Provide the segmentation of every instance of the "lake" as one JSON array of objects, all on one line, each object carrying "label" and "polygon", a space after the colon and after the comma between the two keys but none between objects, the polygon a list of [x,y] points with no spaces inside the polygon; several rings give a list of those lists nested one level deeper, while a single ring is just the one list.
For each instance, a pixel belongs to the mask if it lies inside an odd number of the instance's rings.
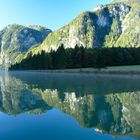
[{"label": "lake", "polygon": [[31,72],[1,72],[0,75],[0,140],[74,140],[139,140],[140,138],[140,76],[106,75],[82,74],[63,74]]}]

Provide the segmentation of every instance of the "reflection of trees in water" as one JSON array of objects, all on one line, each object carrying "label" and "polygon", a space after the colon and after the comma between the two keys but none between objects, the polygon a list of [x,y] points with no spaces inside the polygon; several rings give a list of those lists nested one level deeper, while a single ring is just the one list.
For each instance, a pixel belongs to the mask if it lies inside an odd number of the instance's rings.
[{"label": "reflection of trees in water", "polygon": [[95,93],[100,94],[115,93],[135,91],[140,91],[140,87],[139,85],[140,81],[140,77],[132,76],[124,76],[120,75],[116,76],[99,76],[88,74],[54,74],[34,73],[25,73],[27,72],[19,74],[15,73],[11,74],[11,75],[16,77],[17,79],[21,79],[22,81],[26,81],[26,83],[30,85],[34,85],[38,88],[42,89],[56,89],[63,93],[64,92],[74,92],[78,95],[76,96],[81,96],[87,94],[91,94]]},{"label": "reflection of trees in water", "polygon": [[[80,83],[73,87],[68,85],[69,87],[63,85],[64,81],[62,79],[57,81],[59,85],[58,89],[54,87],[57,85],[52,85],[53,88],[48,88],[47,82],[44,81],[43,87],[42,89],[42,85],[35,83],[24,82],[14,77],[4,76],[6,77],[0,77],[1,90],[0,97],[0,108],[1,112],[4,112],[8,114],[14,115],[26,112],[38,114],[45,112],[51,108],[55,107],[68,114],[72,115],[83,127],[92,128],[98,128],[100,131],[113,134],[114,135],[121,135],[131,133],[135,135],[139,135],[138,133],[140,129],[140,91],[136,91],[138,90],[137,83],[132,90],[129,86],[129,82],[124,82],[124,89],[123,88],[121,93],[121,89],[117,85],[115,89],[115,85],[111,83],[111,79],[107,80],[97,79],[99,78],[94,78],[95,81],[91,84],[85,85],[79,81]],[[107,94],[99,94],[104,88]],[[113,85],[106,87],[106,82]],[[133,86],[132,83],[135,83],[133,78],[131,82],[131,87]],[[121,80],[117,79],[119,85]],[[89,80],[91,83],[92,81],[90,78]],[[45,83],[47,88],[45,90]],[[87,83],[86,79],[84,82]],[[101,85],[99,84],[103,84],[102,88]],[[126,92],[123,91],[126,89]],[[64,87],[62,88],[62,84]],[[75,84],[75,82],[72,83]],[[97,89],[101,88],[103,89]]]}]

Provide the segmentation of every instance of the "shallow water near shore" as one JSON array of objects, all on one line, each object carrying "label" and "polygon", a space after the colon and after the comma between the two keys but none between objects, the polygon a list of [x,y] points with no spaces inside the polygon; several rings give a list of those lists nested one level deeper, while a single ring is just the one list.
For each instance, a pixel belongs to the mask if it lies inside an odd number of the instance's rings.
[{"label": "shallow water near shore", "polygon": [[139,140],[140,138],[140,76],[134,75],[122,75],[78,74],[56,73],[34,72],[15,72],[0,72],[0,83],[1,87],[0,94],[0,139],[3,140],[23,140],[27,139],[40,140],[44,140],[48,139],[55,140],[61,139],[62,140],[76,140],[74,139],[87,140]]}]

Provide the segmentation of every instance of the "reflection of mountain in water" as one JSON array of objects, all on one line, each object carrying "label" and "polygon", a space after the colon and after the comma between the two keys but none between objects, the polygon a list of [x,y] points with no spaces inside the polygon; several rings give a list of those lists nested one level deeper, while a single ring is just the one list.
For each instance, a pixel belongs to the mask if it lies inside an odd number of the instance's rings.
[{"label": "reflection of mountain in water", "polygon": [[[132,134],[136,136],[139,135],[140,127],[140,90],[138,84],[140,79],[128,78],[124,78],[119,79],[111,77],[94,77],[93,79],[88,77],[89,81],[86,78],[79,81],[78,85],[78,77],[72,80],[70,77],[58,78],[45,77],[42,79],[37,78],[37,81],[33,80],[34,76],[26,78],[24,76],[19,79],[6,75],[8,76],[1,76],[0,79],[1,88],[0,99],[0,111],[9,114],[14,115],[26,112],[39,114],[45,112],[50,109],[54,107],[59,109],[64,112],[73,116],[83,126],[89,128],[93,128],[100,132],[105,133],[109,133],[115,135],[119,135]],[[110,84],[107,88],[106,84]],[[119,85],[123,85],[123,87],[119,87]],[[44,88],[46,83],[46,89]],[[66,81],[69,83],[67,85]],[[32,82],[30,81],[32,78]]]},{"label": "reflection of mountain in water", "polygon": [[3,112],[14,115],[28,111],[34,110],[41,109],[41,112],[45,110],[50,109],[50,107],[44,102],[43,101],[41,97],[32,93],[32,90],[28,87],[30,86],[24,83],[20,80],[13,77],[13,78],[6,76],[4,77],[0,77],[0,96],[0,110]]}]

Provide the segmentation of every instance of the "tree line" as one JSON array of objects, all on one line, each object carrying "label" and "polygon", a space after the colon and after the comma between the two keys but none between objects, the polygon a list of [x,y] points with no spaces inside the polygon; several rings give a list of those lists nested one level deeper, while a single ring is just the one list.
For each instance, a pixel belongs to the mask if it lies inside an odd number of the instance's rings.
[{"label": "tree line", "polygon": [[140,48],[120,48],[122,47],[116,48],[85,48],[82,46],[80,47],[76,45],[76,47],[72,49],[73,48],[70,48],[64,49],[64,46],[62,45],[56,50],[58,51],[52,51],[48,53],[47,53],[44,51],[36,55],[29,54],[27,58],[23,60],[19,63],[15,64],[10,67],[10,70],[36,70],[55,69],[60,69],[79,68],[86,68],[90,67],[97,68],[103,68],[108,66],[112,66],[131,65],[139,65],[140,63]]}]

